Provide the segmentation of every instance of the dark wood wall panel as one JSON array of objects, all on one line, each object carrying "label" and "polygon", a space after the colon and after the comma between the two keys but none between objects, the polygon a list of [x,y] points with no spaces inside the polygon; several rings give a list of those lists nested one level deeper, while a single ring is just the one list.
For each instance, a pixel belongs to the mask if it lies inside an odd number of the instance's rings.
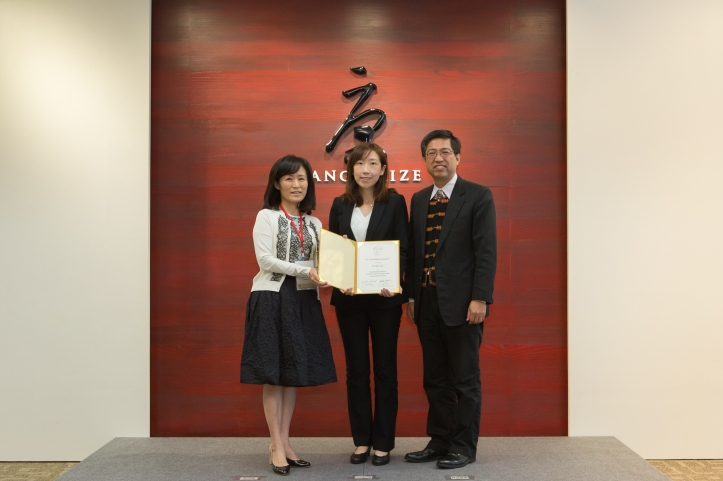
[{"label": "dark wood wall panel", "polygon": [[[354,144],[348,133],[330,155],[323,148],[357,99],[345,100],[340,92],[372,81],[379,87],[365,107],[383,108],[389,119],[375,139],[388,151],[391,169],[422,169],[422,182],[393,184],[407,198],[430,182],[418,149],[422,136],[434,128],[450,128],[463,142],[460,176],[491,187],[498,211],[499,256],[495,302],[486,326],[481,354],[483,385],[482,435],[567,435],[565,56],[563,0],[419,1],[314,2],[227,0],[154,0],[152,41],[151,248],[151,430],[152,436],[267,436],[259,387],[238,384],[245,306],[257,267],[250,233],[261,202],[270,165],[289,152],[307,158],[323,179],[323,171],[343,170],[342,154]],[[297,436],[348,436],[343,348],[327,290],[321,296],[340,382],[300,391],[291,433]],[[398,435],[424,436],[427,403],[422,387],[421,352],[416,332],[405,316],[399,339],[400,405]],[[326,226],[331,200],[344,189],[338,181],[318,183],[318,216]],[[363,65],[370,71],[364,78],[351,73],[348,68]]]}]

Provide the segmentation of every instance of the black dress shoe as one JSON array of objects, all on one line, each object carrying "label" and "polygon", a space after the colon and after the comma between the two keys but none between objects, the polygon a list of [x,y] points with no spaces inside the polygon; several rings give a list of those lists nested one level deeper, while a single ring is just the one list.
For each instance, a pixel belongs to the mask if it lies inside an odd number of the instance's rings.
[{"label": "black dress shoe", "polygon": [[[269,464],[272,465],[272,471],[276,474],[284,476],[288,475],[290,471],[290,465],[281,466],[277,466],[273,464],[273,455],[272,448],[273,447],[269,446]],[[287,457],[287,461],[289,461],[288,459]]]},{"label": "black dress shoe", "polygon": [[438,468],[445,468],[450,469],[463,467],[472,462],[475,462],[476,458],[468,456],[462,454],[452,453],[448,453],[448,454],[439,459],[436,464]]},{"label": "black dress shoe", "polygon": [[310,467],[310,462],[304,460],[298,459],[299,460],[294,460],[287,458],[286,459],[288,463],[291,467],[299,467],[306,468]]},{"label": "black dress shoe", "polygon": [[379,456],[375,453],[372,458],[372,464],[376,466],[380,466],[388,464],[390,461],[390,454],[391,453],[387,452],[388,453],[382,456]]},{"label": "black dress shoe", "polygon": [[350,460],[351,464],[362,464],[366,462],[368,458],[369,454],[371,450],[371,445],[365,452],[358,454],[353,453],[350,457]]},{"label": "black dress shoe", "polygon": [[423,449],[425,450],[415,452],[411,452],[406,454],[404,459],[409,462],[415,463],[419,463],[432,461],[438,459],[448,453],[445,451],[439,451],[428,448]]}]

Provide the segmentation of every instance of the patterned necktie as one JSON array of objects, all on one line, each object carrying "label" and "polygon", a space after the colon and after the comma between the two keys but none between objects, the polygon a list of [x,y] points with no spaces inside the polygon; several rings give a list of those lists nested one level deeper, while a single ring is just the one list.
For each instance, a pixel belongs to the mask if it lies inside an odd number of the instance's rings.
[{"label": "patterned necktie", "polygon": [[439,189],[436,194],[435,196],[435,200],[438,201],[442,200],[447,198],[447,197],[442,189]]}]

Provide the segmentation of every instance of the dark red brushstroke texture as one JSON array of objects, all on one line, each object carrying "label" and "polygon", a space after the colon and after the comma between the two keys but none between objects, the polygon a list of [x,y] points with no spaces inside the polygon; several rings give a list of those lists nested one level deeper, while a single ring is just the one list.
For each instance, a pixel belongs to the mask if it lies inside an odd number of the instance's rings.
[{"label": "dark red brushstroke texture", "polygon": [[[189,1],[154,0],[152,33],[151,276],[151,434],[155,436],[268,436],[261,403],[261,387],[238,384],[245,306],[257,267],[250,233],[262,199],[270,164],[289,152],[307,158],[323,178],[323,170],[343,170],[342,153],[354,144],[350,130],[330,155],[323,149],[354,103],[340,92],[372,81],[380,87],[363,108],[382,108],[389,118],[375,139],[388,152],[391,169],[422,169],[422,182],[393,185],[406,197],[430,183],[418,146],[423,135],[435,128],[450,129],[463,140],[460,176],[490,186],[497,201],[499,248],[496,300],[486,326],[481,354],[483,385],[482,436],[567,435],[565,13],[563,0],[447,1],[442,9],[435,1],[320,2],[199,0]],[[339,376],[337,384],[299,390],[292,436],[348,436],[343,348],[327,290],[321,294]],[[422,388],[421,351],[415,329],[404,317],[399,342],[400,407],[397,433],[401,436],[424,436],[427,402]],[[332,199],[344,190],[339,181],[317,184],[318,204],[315,214],[326,224]],[[362,78],[348,69],[364,64],[370,73]]]}]

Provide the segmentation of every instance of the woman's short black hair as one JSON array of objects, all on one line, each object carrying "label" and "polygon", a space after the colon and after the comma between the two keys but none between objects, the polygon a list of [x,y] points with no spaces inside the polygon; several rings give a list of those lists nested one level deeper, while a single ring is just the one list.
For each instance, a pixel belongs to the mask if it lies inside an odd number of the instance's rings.
[{"label": "woman's short black hair", "polygon": [[266,190],[264,197],[264,208],[269,209],[278,210],[281,203],[281,195],[279,190],[274,184],[284,176],[297,173],[300,168],[304,168],[306,172],[308,185],[306,195],[303,200],[299,203],[299,210],[306,213],[311,213],[316,208],[315,185],[313,175],[313,171],[308,161],[302,158],[292,155],[287,155],[275,162],[271,169]]}]

